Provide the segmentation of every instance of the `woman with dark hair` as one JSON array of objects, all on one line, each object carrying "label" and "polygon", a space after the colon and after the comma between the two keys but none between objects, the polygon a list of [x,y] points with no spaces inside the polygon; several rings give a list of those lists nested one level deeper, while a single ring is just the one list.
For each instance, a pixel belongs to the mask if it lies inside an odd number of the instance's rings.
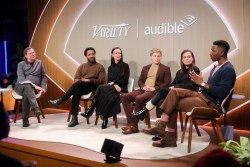
[{"label": "woman with dark hair", "polygon": [[[143,120],[145,117],[146,113],[154,108],[160,101],[164,100],[171,88],[182,88],[191,90],[198,91],[199,86],[192,81],[189,77],[189,72],[191,71],[195,71],[198,75],[200,72],[199,68],[195,66],[195,58],[193,52],[190,50],[186,49],[181,52],[180,64],[181,68],[182,69],[178,70],[174,79],[169,88],[163,88],[146,104],[145,108],[138,112],[133,115],[137,117],[141,120]],[[159,119],[161,116],[161,112],[158,108],[157,111],[157,118]],[[142,129],[141,132],[148,133],[147,129]],[[159,134],[159,135],[164,137],[163,134]]]},{"label": "woman with dark hair", "polygon": [[96,108],[96,115],[104,116],[103,117],[103,122],[101,128],[103,129],[107,128],[108,121],[108,117],[110,117],[120,113],[120,93],[125,93],[127,92],[127,88],[130,72],[129,67],[127,63],[123,62],[123,56],[121,48],[117,47],[116,47],[112,49],[111,54],[111,64],[108,69],[108,83],[106,84],[100,85],[97,89],[94,97],[92,101],[92,103],[86,112],[79,113],[83,116],[83,117],[88,118],[92,115],[95,108]]}]

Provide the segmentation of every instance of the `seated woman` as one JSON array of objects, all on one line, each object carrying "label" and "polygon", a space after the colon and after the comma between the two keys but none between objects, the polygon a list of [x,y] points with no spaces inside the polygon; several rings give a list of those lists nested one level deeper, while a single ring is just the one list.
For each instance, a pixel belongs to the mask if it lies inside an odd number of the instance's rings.
[{"label": "seated woman", "polygon": [[[195,59],[194,55],[192,51],[186,49],[181,52],[181,56],[180,61],[181,69],[177,71],[176,75],[173,81],[170,86],[171,87],[166,88],[162,88],[146,105],[145,108],[135,113],[134,116],[142,120],[144,119],[147,112],[151,110],[162,100],[164,100],[171,88],[182,88],[191,90],[198,91],[199,86],[192,81],[189,76],[189,71],[195,71],[198,75],[200,72],[199,68],[195,66]],[[157,134],[157,132],[152,132],[147,129],[142,129],[141,132],[142,132],[153,135],[159,135],[160,137],[164,137],[164,134]],[[159,119],[161,115],[158,110],[155,111],[159,112],[157,114],[157,118]],[[157,137],[155,137],[155,140],[157,140]]]},{"label": "seated woman", "polygon": [[108,121],[108,117],[110,117],[120,113],[120,93],[126,93],[127,89],[128,81],[130,73],[129,67],[127,63],[123,62],[123,56],[121,48],[117,47],[116,47],[112,49],[111,54],[111,64],[108,69],[108,84],[105,84],[98,86],[94,97],[92,101],[92,103],[86,112],[79,113],[83,116],[83,117],[88,118],[92,115],[95,108],[96,108],[96,115],[100,115],[103,116],[103,122],[101,128],[103,129],[107,128]]}]

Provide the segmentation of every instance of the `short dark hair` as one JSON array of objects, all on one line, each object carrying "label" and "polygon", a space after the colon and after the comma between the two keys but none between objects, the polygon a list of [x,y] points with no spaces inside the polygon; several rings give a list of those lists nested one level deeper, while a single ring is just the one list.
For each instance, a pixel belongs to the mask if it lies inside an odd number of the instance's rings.
[{"label": "short dark hair", "polygon": [[228,42],[223,40],[216,40],[218,41],[214,41],[213,44],[214,45],[216,45],[223,48],[224,50],[224,55],[228,55],[227,54],[230,49],[230,46]]},{"label": "short dark hair", "polygon": [[95,55],[96,53],[96,52],[94,48],[92,47],[87,47],[84,52],[84,55],[87,56],[87,52],[90,50],[94,51]]}]

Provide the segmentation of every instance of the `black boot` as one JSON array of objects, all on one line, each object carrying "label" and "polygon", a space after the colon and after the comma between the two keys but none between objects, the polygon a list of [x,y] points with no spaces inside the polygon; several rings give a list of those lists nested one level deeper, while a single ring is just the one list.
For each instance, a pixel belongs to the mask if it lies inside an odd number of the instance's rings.
[{"label": "black boot", "polygon": [[73,127],[79,124],[78,121],[78,119],[77,115],[72,115],[72,119],[70,123],[69,122],[68,127]]},{"label": "black boot", "polygon": [[62,98],[58,98],[60,99],[53,100],[49,100],[48,102],[52,107],[59,108],[60,104],[63,102]]},{"label": "black boot", "polygon": [[103,121],[101,128],[104,129],[108,128],[107,127],[108,122],[108,118],[106,117],[105,117],[104,116]]},{"label": "black boot", "polygon": [[95,95],[92,101],[92,103],[86,112],[82,113],[80,113],[80,115],[86,118],[89,118],[93,113],[98,102],[98,99]]},{"label": "black boot", "polygon": [[29,127],[30,126],[29,121],[28,119],[23,119],[23,127]]},{"label": "black boot", "polygon": [[150,101],[150,102],[152,106],[152,108],[148,109],[146,107],[141,110],[137,112],[132,114],[133,115],[142,121],[145,119],[146,115],[147,112],[154,108],[154,107],[162,98],[162,94],[158,92]]}]

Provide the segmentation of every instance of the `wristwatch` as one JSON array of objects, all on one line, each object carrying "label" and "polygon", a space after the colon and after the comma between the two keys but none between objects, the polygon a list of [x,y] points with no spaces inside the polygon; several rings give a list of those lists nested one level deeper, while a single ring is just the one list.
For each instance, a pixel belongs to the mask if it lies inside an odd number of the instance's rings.
[{"label": "wristwatch", "polygon": [[206,83],[204,81],[203,83],[202,81],[201,86],[204,87]]}]

